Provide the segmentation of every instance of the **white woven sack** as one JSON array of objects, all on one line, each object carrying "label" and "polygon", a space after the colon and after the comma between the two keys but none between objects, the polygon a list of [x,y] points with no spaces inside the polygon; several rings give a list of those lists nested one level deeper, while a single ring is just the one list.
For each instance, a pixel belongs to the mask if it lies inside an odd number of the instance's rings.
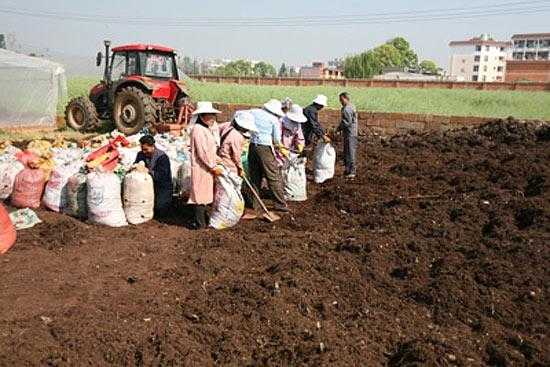
[{"label": "white woven sack", "polygon": [[124,179],[124,187],[123,191],[124,203],[124,211],[128,222],[135,225],[144,223],[152,219],[154,215],[154,187],[152,178],[147,171],[140,171],[136,169],[127,174]]},{"label": "white woven sack", "polygon": [[241,218],[244,212],[244,200],[241,191],[242,179],[224,168],[224,174],[217,177],[214,201],[212,214],[210,220],[210,227],[217,229],[225,229],[235,226]]},{"label": "white woven sack", "polygon": [[19,172],[24,169],[24,165],[18,161],[14,159],[13,161],[0,162],[0,200],[4,200],[8,198],[11,194],[13,190],[14,186],[15,178]]},{"label": "white woven sack", "polygon": [[319,142],[316,147],[314,153],[314,178],[316,183],[322,183],[334,177],[336,160],[336,152],[333,146],[329,143]]},{"label": "white woven sack", "polygon": [[121,227],[128,225],[122,205],[121,194],[121,182],[117,175],[111,172],[105,172],[97,171],[88,174],[87,179],[87,199],[89,220],[93,223],[114,227]]},{"label": "white woven sack", "polygon": [[299,158],[291,157],[291,159],[285,170],[285,198],[289,201],[303,201],[307,200],[307,192],[306,187],[307,183],[306,170],[306,158]]},{"label": "white woven sack", "polygon": [[61,165],[55,168],[50,176],[49,181],[47,182],[42,200],[44,206],[53,211],[60,212],[65,207],[67,198],[67,183],[70,177],[77,173],[81,167],[81,163],[72,163],[74,164]]}]

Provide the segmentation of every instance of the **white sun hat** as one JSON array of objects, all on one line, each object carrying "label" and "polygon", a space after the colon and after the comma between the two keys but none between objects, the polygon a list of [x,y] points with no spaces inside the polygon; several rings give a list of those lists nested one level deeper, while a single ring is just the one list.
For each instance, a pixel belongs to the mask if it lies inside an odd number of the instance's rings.
[{"label": "white sun hat", "polygon": [[328,106],[328,98],[324,95],[319,95],[314,99],[313,103],[315,103],[324,107]]},{"label": "white sun hat", "polygon": [[307,121],[307,117],[304,115],[302,107],[296,104],[293,104],[290,110],[286,115],[286,117],[290,120],[294,122],[300,123],[304,123]]},{"label": "white sun hat", "polygon": [[250,136],[250,132],[256,132],[258,131],[256,127],[255,120],[254,116],[249,112],[247,111],[237,111],[234,116],[234,120],[237,125],[241,128],[248,131],[243,134],[246,136]]},{"label": "white sun hat", "polygon": [[198,102],[197,101],[197,106],[196,110],[191,114],[193,115],[208,114],[220,114],[221,112],[213,107],[212,102],[202,101]]},{"label": "white sun hat", "polygon": [[282,117],[286,114],[282,111],[282,106],[281,101],[275,99],[271,99],[263,105],[264,108],[270,112],[280,117]]}]

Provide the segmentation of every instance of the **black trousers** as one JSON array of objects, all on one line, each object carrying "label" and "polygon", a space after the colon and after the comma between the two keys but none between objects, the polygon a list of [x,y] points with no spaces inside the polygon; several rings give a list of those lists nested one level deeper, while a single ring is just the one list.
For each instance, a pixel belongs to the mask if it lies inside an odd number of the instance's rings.
[{"label": "black trousers", "polygon": [[208,227],[208,223],[209,221],[207,211],[207,206],[205,205],[195,205],[194,208],[194,213],[195,225],[197,229],[203,229]]},{"label": "black trousers", "polygon": [[[259,194],[261,187],[261,183],[264,176],[267,179],[268,185],[273,194],[276,202],[281,205],[286,206],[286,202],[284,196],[284,192],[283,181],[280,169],[271,146],[267,146],[254,144],[250,144],[248,157],[249,175],[251,183]],[[249,198],[247,201],[247,207],[251,207],[251,203],[255,207],[257,207],[257,203]]]}]

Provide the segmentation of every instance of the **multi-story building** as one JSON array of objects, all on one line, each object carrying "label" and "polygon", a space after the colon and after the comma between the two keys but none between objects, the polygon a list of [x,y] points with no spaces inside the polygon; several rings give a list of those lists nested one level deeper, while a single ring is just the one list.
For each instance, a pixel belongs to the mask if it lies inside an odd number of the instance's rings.
[{"label": "multi-story building", "polygon": [[449,45],[451,48],[451,57],[449,74],[453,77],[460,81],[487,82],[503,82],[505,78],[506,66],[506,60],[510,52],[511,42],[505,41],[497,41],[487,35],[484,34],[479,37],[475,37],[471,39],[463,41],[452,41]]},{"label": "multi-story building", "polygon": [[550,82],[550,33],[534,33],[532,34],[517,34],[512,36],[513,46],[512,59],[507,61],[506,81],[521,81],[544,82]]},{"label": "multi-story building", "polygon": [[329,66],[327,67],[324,63],[320,62],[315,62],[310,66],[305,66],[300,68],[300,77],[303,78],[329,79],[344,79],[343,71],[334,66]]}]

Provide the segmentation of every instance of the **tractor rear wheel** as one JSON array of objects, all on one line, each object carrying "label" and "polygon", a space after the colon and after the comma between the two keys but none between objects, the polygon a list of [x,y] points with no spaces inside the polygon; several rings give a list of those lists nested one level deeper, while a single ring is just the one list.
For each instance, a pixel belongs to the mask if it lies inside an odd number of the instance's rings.
[{"label": "tractor rear wheel", "polygon": [[152,96],[135,87],[126,87],[119,92],[115,98],[114,109],[113,113],[114,121],[119,131],[127,135],[132,135],[137,133],[146,126],[151,126],[156,120],[156,115],[155,102]]},{"label": "tractor rear wheel", "polygon": [[99,126],[99,120],[95,106],[88,97],[78,97],[71,100],[68,104],[65,110],[65,120],[67,125],[73,129],[79,131],[83,131],[95,129]]}]

